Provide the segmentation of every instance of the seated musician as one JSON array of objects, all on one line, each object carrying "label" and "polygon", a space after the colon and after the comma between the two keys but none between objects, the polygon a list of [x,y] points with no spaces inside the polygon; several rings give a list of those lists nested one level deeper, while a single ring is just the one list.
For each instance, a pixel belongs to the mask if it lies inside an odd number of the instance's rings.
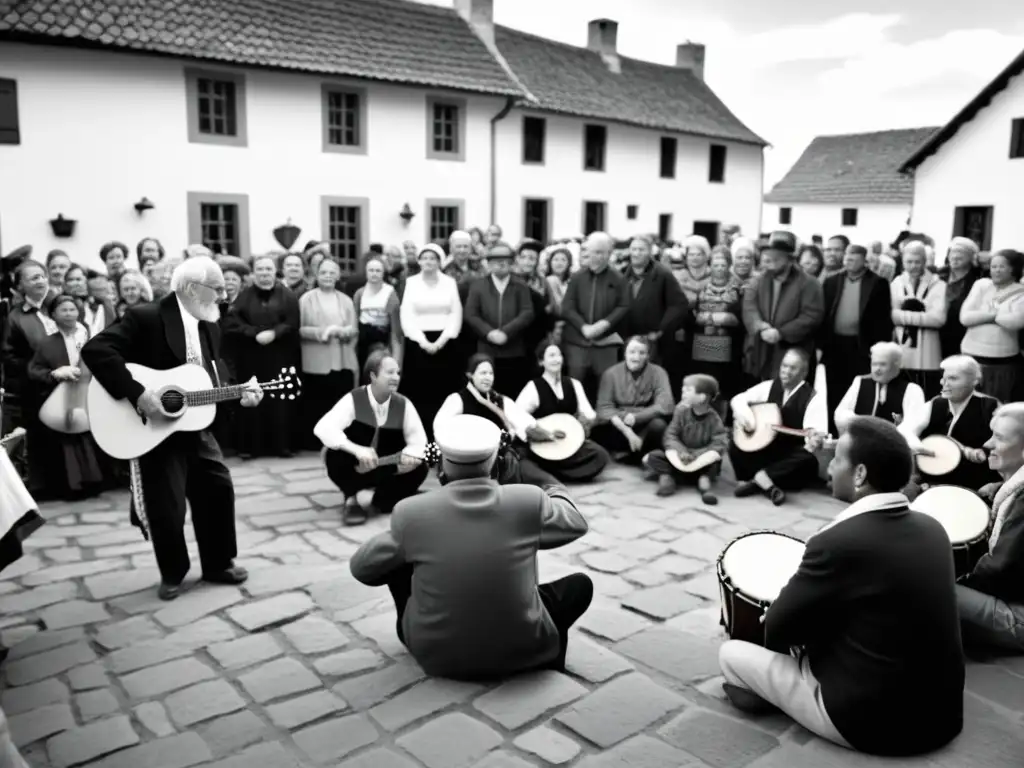
[{"label": "seated musician", "polygon": [[905,756],[930,752],[950,742],[962,730],[965,671],[959,629],[950,542],[943,526],[933,518],[911,511],[906,497],[898,491],[907,484],[914,464],[911,452],[896,427],[875,417],[855,417],[839,440],[829,469],[834,497],[852,504],[808,540],[797,572],[768,609],[764,619],[766,647],[739,640],[725,641],[719,653],[726,695],[739,708],[755,714],[779,708],[811,732],[844,747],[878,755]]},{"label": "seated musician", "polygon": [[601,377],[597,401],[598,424],[593,428],[593,438],[607,449],[617,460],[638,463],[649,452],[661,448],[664,432],[673,415],[674,401],[668,375],[663,367],[650,362],[651,342],[644,336],[633,336],[625,343],[625,360],[610,367]]},{"label": "seated musician", "polygon": [[990,424],[999,401],[976,390],[981,378],[981,366],[971,357],[964,355],[953,355],[942,362],[941,394],[914,411],[906,414],[900,429],[915,452],[920,450],[922,438],[934,435],[949,436],[963,447],[963,460],[952,472],[939,476],[919,472],[915,474],[915,485],[954,485],[977,491],[987,484],[1000,480],[998,475],[987,466],[987,458],[983,446],[992,436]]},{"label": "seated musician", "polygon": [[[370,383],[347,394],[315,424],[314,433],[324,445],[324,460],[328,475],[346,497],[342,521],[349,526],[367,521],[368,512],[359,505],[356,495],[360,489],[375,488],[371,510],[388,515],[399,501],[416,493],[429,472],[423,461],[427,438],[420,416],[412,402],[397,392],[400,380],[398,361],[386,350],[376,350],[367,357],[363,374]],[[380,459],[400,453],[396,464],[379,466]]]},{"label": "seated musician", "polygon": [[434,435],[445,422],[459,415],[475,415],[491,422],[508,435],[509,445],[500,453],[496,466],[496,478],[501,484],[522,482],[543,486],[557,482],[551,474],[544,470],[529,457],[522,445],[529,441],[551,441],[556,437],[536,424],[536,420],[522,409],[510,398],[496,391],[493,359],[485,353],[476,353],[470,357],[466,367],[467,386],[446,397],[433,422]]},{"label": "seated musician", "polygon": [[989,551],[979,559],[972,572],[962,578],[956,589],[964,644],[1006,651],[1024,652],[1024,403],[1013,403],[999,407],[991,422],[992,436],[984,446],[989,450],[988,464],[1001,476],[1003,482],[995,492],[992,510],[995,519],[989,539]]},{"label": "seated musician", "polygon": [[[557,413],[569,414],[579,420],[588,434],[596,419],[596,414],[588,399],[581,383],[563,373],[564,357],[558,345],[551,343],[544,346],[541,360],[542,374],[528,382],[517,398],[516,405],[525,413],[539,419]],[[558,461],[547,461],[536,456],[531,457],[532,461],[566,483],[593,480],[611,460],[606,450],[589,438],[571,457]]]},{"label": "seated musician", "polygon": [[800,490],[815,482],[818,476],[818,462],[806,446],[818,447],[827,430],[827,408],[825,398],[815,391],[806,380],[809,362],[806,352],[798,348],[791,348],[783,356],[777,378],[757,385],[733,398],[731,404],[734,419],[747,432],[755,430],[755,419],[749,405],[772,402],[780,408],[784,427],[808,430],[810,439],[779,433],[767,447],[759,451],[747,453],[730,444],[729,454],[738,482],[735,492],[736,497],[747,497],[762,491],[777,507],[785,502],[785,490]]},{"label": "seated musician", "polygon": [[[664,435],[664,450],[655,450],[645,456],[643,462],[645,467],[658,475],[658,496],[670,496],[676,491],[677,481],[696,484],[704,504],[716,505],[718,500],[712,489],[729,446],[729,432],[712,404],[719,394],[718,382],[714,377],[704,374],[692,374],[683,379],[680,403],[676,406],[673,418]],[[720,458],[707,466],[692,472],[683,472],[675,467],[669,457],[673,454],[680,463],[689,464],[710,451],[718,452]]]},{"label": "seated musician", "polygon": [[564,670],[569,629],[588,608],[593,596],[593,583],[586,574],[575,573],[548,584],[538,584],[537,550],[563,547],[587,533],[588,524],[563,486],[498,485],[491,477],[502,435],[494,423],[475,416],[457,415],[440,423],[436,438],[442,457],[444,487],[401,502],[391,517],[389,529],[363,544],[349,562],[354,578],[370,586],[387,585],[396,604],[398,637],[427,674],[465,680],[496,678],[536,669]]},{"label": "seated musician", "polygon": [[871,347],[871,374],[856,377],[835,411],[834,418],[839,433],[845,430],[845,426],[854,415],[876,416],[899,426],[902,422],[905,414],[920,409],[924,404],[924,393],[920,386],[912,382],[902,371],[903,348],[893,342],[878,342]]}]

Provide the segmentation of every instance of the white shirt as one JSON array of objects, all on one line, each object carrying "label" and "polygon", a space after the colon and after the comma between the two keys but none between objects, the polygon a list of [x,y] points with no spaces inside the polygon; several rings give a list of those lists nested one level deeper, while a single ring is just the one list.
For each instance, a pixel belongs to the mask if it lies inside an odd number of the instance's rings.
[{"label": "white shirt", "polygon": [[[591,405],[581,384],[578,380],[567,377],[556,379],[546,372],[541,377],[552,389],[556,398],[560,401],[564,400],[563,384],[567,379],[572,382],[577,402],[577,412],[575,416],[581,420],[592,421],[596,419],[596,413]],[[530,380],[516,399],[516,405],[524,412],[531,415],[540,407],[540,395],[534,381]]]},{"label": "white shirt", "polygon": [[[850,387],[837,407],[834,416],[839,431],[845,431],[846,425],[855,414],[855,409],[861,383],[861,377],[855,377]],[[905,389],[902,406],[902,412],[904,420],[911,412],[919,410],[925,402],[923,390],[918,385],[910,382]],[[874,415],[879,405],[885,404],[888,392],[887,385],[875,382],[875,398],[871,413],[866,415]]]},{"label": "white shirt", "polygon": [[492,273],[491,278],[494,285],[499,294],[503,294],[509,282],[511,276],[507,274],[504,278],[500,278]]},{"label": "white shirt", "polygon": [[85,320],[88,327],[90,338],[94,337],[105,329],[106,325],[105,320],[105,307],[101,302],[97,302],[94,308],[87,303],[85,307]]},{"label": "white shirt", "polygon": [[897,492],[877,493],[866,496],[851,505],[830,522],[817,531],[814,535],[819,534],[842,522],[864,513],[909,506],[909,500],[904,494]]},{"label": "white shirt", "polygon": [[[354,445],[343,432],[355,421],[355,406],[352,392],[343,397],[319,421],[314,428],[314,433],[326,448],[337,450],[343,450]],[[411,457],[423,459],[427,442],[427,437],[421,418],[411,400],[406,397],[403,425],[403,429],[406,445],[402,452]],[[385,424],[389,414],[392,397],[380,404],[375,398],[369,386],[365,387],[378,427]]]},{"label": "white shirt", "polygon": [[78,323],[74,332],[69,334],[61,332],[63,338],[69,361],[69,365],[73,367],[78,366],[80,359],[80,352],[89,337],[88,332],[84,325]]},{"label": "white shirt", "polygon": [[180,297],[176,297],[184,330],[186,345],[186,354],[191,350],[194,354],[196,359],[196,363],[201,366],[203,365],[203,360],[199,329],[199,320],[186,309],[181,301]]},{"label": "white shirt", "polygon": [[458,336],[462,326],[463,311],[457,283],[454,279],[444,274],[437,274],[437,285],[429,285],[421,273],[408,278],[400,307],[400,318],[403,334],[409,339],[418,344],[425,343],[425,332],[439,331],[446,340],[454,339]]},{"label": "white shirt", "polygon": [[[912,450],[918,449],[921,445],[920,436],[931,420],[932,408],[932,400],[923,403],[912,412],[905,412],[903,421],[899,426],[899,430],[905,437]],[[953,418],[946,433],[947,436],[951,435],[952,431],[964,410],[970,401],[977,393],[974,392],[959,405],[955,405],[951,402],[947,403]]]},{"label": "white shirt", "polygon": [[[536,420],[508,397],[503,397],[502,409],[508,421],[514,432],[513,436],[525,441],[527,438],[526,431],[536,424]],[[454,392],[444,401],[435,418],[433,425],[435,435],[439,432],[438,427],[446,420],[454,416],[463,414],[463,403],[459,392]]]},{"label": "white shirt", "polygon": [[[769,402],[773,380],[767,380],[737,395],[732,399],[731,404],[733,411],[737,416],[742,415],[748,419],[753,420],[753,415],[749,408],[750,404]],[[802,428],[807,429],[812,429],[823,434],[828,432],[827,406],[824,397],[816,390],[810,400],[804,414]],[[805,380],[790,390],[783,392],[783,406],[798,391],[807,384]]]}]

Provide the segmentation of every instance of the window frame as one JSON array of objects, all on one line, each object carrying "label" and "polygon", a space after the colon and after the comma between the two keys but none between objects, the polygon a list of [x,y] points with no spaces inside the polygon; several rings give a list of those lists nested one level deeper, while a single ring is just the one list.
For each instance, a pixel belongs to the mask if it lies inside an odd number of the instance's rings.
[{"label": "window frame", "polygon": [[[529,197],[523,196],[523,224],[522,228],[524,238],[529,239],[534,239],[546,244],[551,241],[553,210],[554,203],[553,198],[547,197]],[[546,207],[544,226],[545,231],[542,237],[535,237],[527,232],[527,222],[528,218],[527,214],[528,206],[532,202],[541,202],[545,203]]]},{"label": "window frame", "polygon": [[[546,163],[547,118],[535,115],[528,115],[523,115],[523,119],[521,124],[522,144],[522,151],[521,164],[531,166],[544,166]],[[526,155],[527,145],[526,137],[527,133],[526,129],[527,121],[536,121],[541,125],[540,148],[540,160],[528,159]]]},{"label": "window frame", "polygon": [[[186,84],[186,103],[188,139],[190,143],[210,144],[220,146],[247,147],[247,94],[245,74],[231,70],[185,67],[184,72]],[[235,121],[236,133],[232,136],[206,133],[199,131],[199,94],[198,79],[207,79],[231,82],[235,85]]]},{"label": "window frame", "polygon": [[[328,81],[321,84],[321,92],[322,151],[326,153],[353,154],[359,154],[364,155],[368,153],[368,137],[367,133],[368,117],[368,92],[366,88],[353,86],[345,83]],[[330,143],[330,113],[329,102],[331,94],[348,94],[357,96],[359,100],[359,109],[357,119],[357,128],[359,143],[352,145],[342,145]]]},{"label": "window frame", "polygon": [[[453,228],[453,232],[462,229],[465,221],[465,200],[453,198],[429,198],[424,201],[425,237],[424,243],[432,243],[436,240],[431,237],[432,223],[432,209],[436,207],[457,208],[457,220]],[[444,246],[447,251],[447,236],[444,240]]]},{"label": "window frame", "polygon": [[[728,157],[728,145],[712,143],[709,147],[708,183],[715,184],[726,184]],[[720,178],[715,178],[715,157],[716,151],[720,151],[721,157],[721,169]]]},{"label": "window frame", "polygon": [[[581,223],[581,230],[585,238],[595,231],[606,231],[608,224],[608,205],[607,201],[593,200],[582,200]],[[602,220],[600,226],[588,232],[587,229],[587,209],[588,205],[600,205],[602,212],[601,216]]]},{"label": "window frame", "polygon": [[[602,173],[607,172],[608,136],[608,129],[607,125],[596,123],[583,123],[583,155],[582,160],[583,170],[586,172]],[[591,129],[600,129],[603,133],[603,141],[601,151],[601,158],[600,167],[588,167],[588,136]]]},{"label": "window frame", "polygon": [[[859,209],[854,207],[855,208],[841,208],[841,227],[858,227]],[[848,219],[852,219],[852,221],[848,221]],[[847,215],[852,213],[852,216]]]},{"label": "window frame", "polygon": [[[678,138],[670,136],[660,136],[659,164],[659,178],[672,180],[676,179],[678,171]],[[666,146],[671,146],[672,160],[670,174],[666,175]]]},{"label": "window frame", "polygon": [[[658,236],[660,240],[666,242],[672,240],[672,232],[674,225],[674,215],[669,211],[668,213],[660,213],[658,217]],[[667,220],[667,226],[664,226],[666,222]]]},{"label": "window frame", "polygon": [[792,206],[779,206],[778,224],[785,226],[792,226]]},{"label": "window frame", "polygon": [[[358,241],[356,245],[356,254],[351,274],[357,274],[360,266],[361,259],[368,249],[368,237],[370,205],[370,199],[366,197],[360,197],[321,195],[320,200],[320,228],[321,240],[330,244],[332,257],[338,259],[333,249],[333,242],[330,237],[330,208],[335,207],[359,208]],[[344,274],[345,264],[339,260]]]},{"label": "window frame", "polygon": [[0,86],[9,88],[9,99],[10,111],[9,116],[11,125],[7,126],[0,125],[0,145],[11,146],[21,145],[21,133],[19,107],[18,80],[14,78],[0,78]]},{"label": "window frame", "polygon": [[251,253],[250,238],[249,194],[222,193],[189,191],[187,195],[187,219],[189,239],[189,243],[204,243],[203,234],[201,209],[203,204],[220,205],[233,205],[237,206],[238,220],[237,224],[238,232],[238,247],[239,253],[230,255],[244,257]]},{"label": "window frame", "polygon": [[[458,162],[465,162],[466,156],[466,128],[468,101],[463,98],[435,95],[431,94],[426,96],[426,156],[428,160],[438,160]],[[439,151],[434,149],[434,111],[436,106],[454,106],[458,111],[456,123],[456,150],[452,152]]]},{"label": "window frame", "polygon": [[1024,117],[1011,119],[1011,131],[1009,155],[1009,159],[1024,159]]}]

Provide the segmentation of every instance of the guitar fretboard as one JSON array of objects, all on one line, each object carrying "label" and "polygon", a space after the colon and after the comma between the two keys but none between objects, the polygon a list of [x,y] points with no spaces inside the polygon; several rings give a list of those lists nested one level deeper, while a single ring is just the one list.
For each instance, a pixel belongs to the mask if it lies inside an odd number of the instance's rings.
[{"label": "guitar fretboard", "polygon": [[185,402],[190,407],[209,405],[234,399],[240,399],[247,385],[234,385],[232,386],[220,387],[204,390],[191,391],[185,393]]}]

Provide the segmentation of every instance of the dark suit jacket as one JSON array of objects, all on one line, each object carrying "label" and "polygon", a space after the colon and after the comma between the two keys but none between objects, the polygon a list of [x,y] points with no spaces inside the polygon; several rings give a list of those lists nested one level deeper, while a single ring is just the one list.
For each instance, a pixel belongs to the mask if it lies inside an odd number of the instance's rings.
[{"label": "dark suit jacket", "polygon": [[[870,347],[878,342],[891,341],[893,336],[892,309],[890,286],[886,280],[867,270],[861,280],[859,334],[859,353],[864,358],[870,358]],[[826,365],[832,362],[830,353],[834,348],[833,343],[835,318],[841,295],[846,283],[844,271],[825,279],[823,286],[825,309],[825,318],[820,328],[819,339],[819,347],[823,350],[822,363]]]},{"label": "dark suit jacket", "polygon": [[[762,275],[753,289],[745,291],[743,302],[743,320],[752,341],[750,368],[759,381],[775,378],[784,353],[791,347],[803,348],[813,360],[814,356],[816,334],[824,316],[824,305],[820,283],[793,264],[787,277],[783,282],[774,317],[771,314],[773,280],[771,274]],[[773,345],[766,344],[759,336],[763,327],[772,327],[779,331],[781,337],[779,342]]]},{"label": "dark suit jacket", "polygon": [[966,586],[1010,603],[1024,604],[1024,492],[1016,496],[1005,519],[995,546],[991,551],[980,558],[973,571],[963,579],[962,583]]},{"label": "dark suit jacket", "polygon": [[659,263],[652,261],[645,272],[641,286],[635,298],[632,293],[632,267],[628,269],[625,275],[627,285],[629,305],[628,310],[621,324],[620,333],[624,338],[634,335],[645,335],[652,332],[661,331],[664,337],[670,335],[683,326],[690,313],[687,299],[671,270]]},{"label": "dark suit jacket", "polygon": [[606,338],[617,331],[618,327],[628,311],[629,303],[628,287],[624,278],[617,270],[610,266],[597,275],[588,268],[582,268],[571,277],[561,304],[562,317],[565,322],[563,337],[564,343],[585,347],[594,346],[594,340],[587,339],[582,333],[583,326],[605,320],[609,323],[609,330],[602,338]]},{"label": "dark suit jacket", "polygon": [[365,543],[351,558],[350,569],[357,580],[372,586],[383,585],[398,568],[413,565],[412,591],[402,619],[403,635],[411,654],[428,674],[459,679],[496,677],[534,669],[551,662],[558,655],[559,633],[538,594],[536,551],[564,546],[585,534],[589,527],[564,488],[554,485],[545,490],[532,485],[501,485],[489,479],[469,479],[452,482],[440,489],[402,500],[391,515],[390,529]]},{"label": "dark suit jacket", "polygon": [[39,402],[43,402],[56,387],[58,383],[52,379],[51,374],[56,369],[70,364],[66,345],[62,334],[58,332],[46,337],[36,349],[35,353],[28,366],[28,377],[35,384],[39,386],[38,395]]},{"label": "dark suit jacket", "polygon": [[860,513],[810,537],[798,571],[768,610],[765,623],[768,648],[787,654],[792,646],[805,646],[813,674],[820,683],[825,708],[837,729],[855,749],[873,754],[908,755],[934,750],[952,740],[962,730],[964,667],[950,542],[942,526],[932,518],[903,506]]},{"label": "dark suit jacket", "polygon": [[[159,370],[169,370],[187,362],[185,334],[176,295],[172,293],[157,302],[138,305],[130,309],[120,321],[91,339],[82,349],[82,359],[94,377],[114,399],[127,399],[134,407],[145,388],[128,373],[125,363],[135,363]],[[199,325],[203,359],[208,365],[219,360],[220,332],[218,324],[200,321]],[[223,371],[218,366],[218,372],[223,376]]]},{"label": "dark suit jacket", "polygon": [[[490,276],[472,281],[464,307],[464,322],[478,335],[478,350],[497,358],[522,357],[528,353],[525,343],[525,333],[534,319],[534,305],[530,288],[523,282],[511,275],[503,293],[499,294]],[[507,343],[501,346],[492,345],[485,337],[493,330],[502,330],[507,336]]]}]

